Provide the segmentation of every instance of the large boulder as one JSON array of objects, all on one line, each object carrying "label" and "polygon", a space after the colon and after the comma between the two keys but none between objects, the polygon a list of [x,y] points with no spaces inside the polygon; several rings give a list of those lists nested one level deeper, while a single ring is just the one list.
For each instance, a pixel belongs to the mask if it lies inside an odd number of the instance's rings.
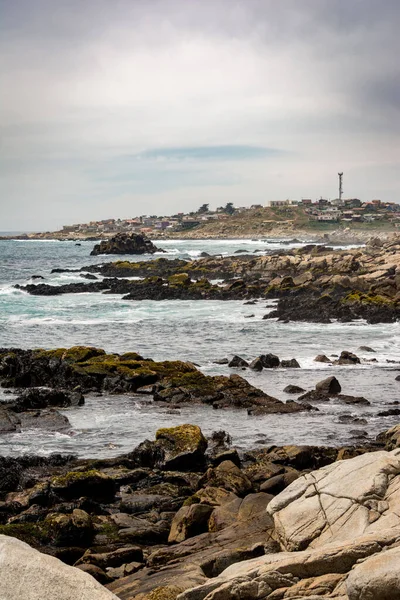
[{"label": "large boulder", "polygon": [[139,234],[134,234],[120,233],[108,240],[104,240],[94,246],[91,255],[108,254],[130,254],[134,255],[141,254],[153,254],[156,252],[164,252],[155,246],[146,236]]},{"label": "large boulder", "polygon": [[0,535],[0,593],[2,600],[119,600],[116,596],[105,588],[89,575],[78,569],[67,565],[55,558],[38,552],[25,543],[11,537]]},{"label": "large boulder", "polygon": [[43,409],[49,407],[61,407],[80,406],[84,404],[84,396],[79,392],[57,389],[41,388],[29,388],[24,390],[20,396],[18,396],[15,402],[14,410],[18,412],[30,409]]},{"label": "large boulder", "polygon": [[185,470],[192,470],[197,466],[204,461],[204,454],[207,448],[207,440],[203,435],[200,428],[195,425],[185,424],[176,427],[159,429],[156,433],[156,438],[157,446],[164,452],[163,468],[172,470],[176,470],[180,469]]},{"label": "large boulder", "polygon": [[116,489],[114,480],[105,473],[93,469],[85,471],[71,471],[63,475],[54,477],[51,482],[51,490],[55,496],[65,500],[71,500],[86,496],[91,498],[95,498],[99,501],[112,501],[114,497]]},{"label": "large boulder", "polygon": [[393,600],[399,597],[400,593],[400,547],[395,547],[370,558],[358,565],[351,571],[346,583],[347,592],[349,600]]},{"label": "large boulder", "polygon": [[394,527],[400,527],[400,450],[390,452],[382,451],[364,454],[349,460],[337,461],[316,471],[303,475],[272,500],[267,509],[274,520],[275,527],[282,549],[291,551],[319,547],[332,542],[338,542],[355,539],[363,535]]}]

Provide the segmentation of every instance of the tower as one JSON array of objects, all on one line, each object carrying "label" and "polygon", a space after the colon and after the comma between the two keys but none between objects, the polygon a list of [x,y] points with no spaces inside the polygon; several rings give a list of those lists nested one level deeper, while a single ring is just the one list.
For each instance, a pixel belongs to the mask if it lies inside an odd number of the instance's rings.
[{"label": "tower", "polygon": [[338,174],[339,178],[339,199],[341,202],[342,198],[343,192],[342,184],[343,172],[339,172]]}]

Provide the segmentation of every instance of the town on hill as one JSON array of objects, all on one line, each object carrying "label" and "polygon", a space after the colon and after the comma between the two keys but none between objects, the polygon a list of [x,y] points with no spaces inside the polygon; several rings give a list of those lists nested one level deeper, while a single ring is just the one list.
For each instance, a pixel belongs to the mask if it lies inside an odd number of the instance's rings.
[{"label": "town on hill", "polygon": [[64,225],[60,231],[28,234],[23,237],[50,239],[93,239],[106,238],[119,233],[140,233],[152,238],[219,238],[264,236],[275,237],[308,234],[329,234],[336,231],[341,232],[345,229],[361,236],[366,234],[389,233],[397,230],[400,226],[400,205],[393,202],[384,202],[378,199],[363,203],[359,198],[327,200],[322,197],[315,201],[311,199],[270,201],[267,206],[257,205],[236,207],[230,202],[213,210],[205,203],[196,210],[188,213],[178,213],[170,216],[144,215],[124,219],[112,218],[84,223]]}]

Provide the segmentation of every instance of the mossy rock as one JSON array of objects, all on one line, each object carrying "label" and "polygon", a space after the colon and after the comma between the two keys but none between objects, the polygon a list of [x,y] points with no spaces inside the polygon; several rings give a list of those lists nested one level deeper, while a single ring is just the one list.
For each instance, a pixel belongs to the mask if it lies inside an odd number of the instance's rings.
[{"label": "mossy rock", "polygon": [[44,526],[48,536],[56,546],[83,545],[89,545],[93,539],[94,531],[92,520],[88,513],[80,509],[73,509],[72,514],[52,513],[48,514],[44,522]]},{"label": "mossy rock", "polygon": [[97,500],[110,501],[114,498],[116,489],[114,480],[107,475],[99,471],[93,469],[85,471],[72,471],[60,476],[54,477],[51,482],[51,489],[55,495],[67,500],[71,500],[85,496]]},{"label": "mossy rock", "polygon": [[49,542],[49,536],[46,528],[43,524],[29,523],[19,523],[17,524],[12,524],[0,525],[0,534],[16,538],[26,543],[35,548],[40,547]]},{"label": "mossy rock", "polygon": [[204,462],[204,454],[207,447],[207,440],[203,435],[200,428],[196,425],[187,424],[169,428],[161,428],[156,433],[156,439],[158,446],[164,451],[164,468],[168,470],[191,470]]},{"label": "mossy rock", "polygon": [[63,348],[60,348],[53,350],[36,349],[33,351],[35,359],[44,359],[48,360],[55,359],[62,359],[63,356],[66,351],[67,353],[67,349]]},{"label": "mossy rock", "polygon": [[180,274],[175,274],[168,277],[168,281],[169,285],[174,286],[187,286],[191,283],[191,279],[188,273],[178,273]]},{"label": "mossy rock", "polygon": [[149,600],[176,600],[177,596],[184,591],[183,588],[173,585],[163,586],[157,587],[147,594],[146,597]]},{"label": "mossy rock", "polygon": [[92,347],[79,346],[75,346],[68,349],[64,352],[61,358],[66,361],[72,363],[79,362],[83,362],[88,360],[94,357],[103,356],[105,355],[105,350]]}]

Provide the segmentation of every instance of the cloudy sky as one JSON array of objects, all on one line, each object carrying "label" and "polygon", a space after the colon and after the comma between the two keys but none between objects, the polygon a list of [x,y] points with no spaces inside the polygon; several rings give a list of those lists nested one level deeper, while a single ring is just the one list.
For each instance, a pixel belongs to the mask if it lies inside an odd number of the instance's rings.
[{"label": "cloudy sky", "polygon": [[0,230],[44,230],[86,220],[194,210],[205,201],[213,208],[232,200],[237,205],[263,204],[272,199],[311,197],[337,197],[337,171],[344,171],[344,197],[377,198],[400,203],[400,0],[0,0]]}]

